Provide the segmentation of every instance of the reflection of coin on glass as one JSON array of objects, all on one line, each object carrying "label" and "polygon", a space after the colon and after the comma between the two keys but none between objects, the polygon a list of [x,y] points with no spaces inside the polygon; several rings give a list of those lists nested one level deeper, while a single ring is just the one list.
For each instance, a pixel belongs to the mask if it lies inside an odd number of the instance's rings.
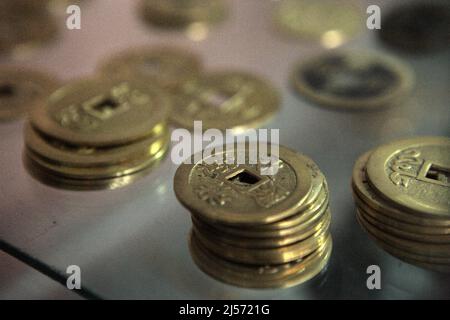
[{"label": "reflection of coin on glass", "polygon": [[307,59],[299,64],[294,70],[292,78],[295,89],[301,94],[322,105],[335,107],[356,109],[375,108],[394,105],[400,101],[411,90],[413,83],[412,71],[400,61],[384,55],[354,52],[331,52]]}]

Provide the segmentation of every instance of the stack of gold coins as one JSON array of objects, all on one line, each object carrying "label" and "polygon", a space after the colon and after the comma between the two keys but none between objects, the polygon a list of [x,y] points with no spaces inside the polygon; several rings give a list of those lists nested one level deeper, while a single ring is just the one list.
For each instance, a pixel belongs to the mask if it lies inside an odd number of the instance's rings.
[{"label": "stack of gold coins", "polygon": [[[190,237],[190,250],[194,261],[204,272],[223,282],[243,287],[258,288],[272,288],[293,286],[311,279],[324,269],[331,255],[332,241],[329,231],[331,217],[329,207],[329,197],[326,179],[312,160],[284,147],[271,145],[271,151],[275,147],[279,147],[278,155],[271,164],[250,161],[257,149],[249,144],[242,150],[236,143],[233,148],[228,146],[214,152],[191,164],[183,164],[178,168],[174,180],[174,190],[179,201],[192,213],[193,228]],[[240,157],[237,152],[242,152],[243,164],[228,161]],[[269,175],[264,174],[266,168],[278,168]]]},{"label": "stack of gold coins", "polygon": [[410,139],[393,142],[375,149],[365,154],[358,159],[354,167],[352,183],[354,197],[357,208],[357,218],[361,225],[376,242],[389,253],[404,261],[421,267],[444,272],[450,272],[450,139],[446,137],[418,137]]},{"label": "stack of gold coins", "polygon": [[200,130],[215,129],[224,130],[229,129],[236,133],[240,133],[248,129],[262,126],[272,118],[278,111],[280,107],[280,97],[277,90],[266,80],[256,75],[238,70],[230,70],[207,72],[203,71],[200,59],[194,54],[178,48],[170,47],[143,47],[128,50],[112,56],[100,65],[99,70],[102,75],[108,78],[130,77],[157,84],[171,96],[173,104],[173,111],[170,116],[170,121],[173,126],[195,130],[194,121],[202,121]]},{"label": "stack of gold coins", "polygon": [[25,146],[24,161],[30,173],[44,183],[59,187],[78,190],[113,189],[126,185],[148,172],[165,154],[169,144],[169,134],[167,126],[167,117],[170,111],[170,102],[165,94],[151,85],[133,80],[108,82],[104,79],[86,79],[71,83],[55,91],[48,99],[40,101],[31,112],[31,119],[25,130]]}]

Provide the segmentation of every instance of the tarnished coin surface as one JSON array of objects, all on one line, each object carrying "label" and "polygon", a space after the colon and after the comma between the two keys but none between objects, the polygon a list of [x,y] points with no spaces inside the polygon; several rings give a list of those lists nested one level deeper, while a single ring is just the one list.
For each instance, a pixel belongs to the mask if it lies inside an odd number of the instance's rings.
[{"label": "tarnished coin surface", "polygon": [[292,77],[294,88],[302,95],[321,105],[355,110],[391,106],[399,103],[412,89],[414,77],[412,71],[405,65],[396,59],[380,53],[333,51],[304,60],[295,68]]},{"label": "tarnished coin surface", "polygon": [[199,58],[195,55],[179,48],[171,47],[142,47],[128,50],[117,54],[107,59],[100,67],[100,72],[108,78],[138,78],[144,81],[156,84],[166,89],[173,89],[178,87],[187,81],[197,77],[201,70],[201,63]]},{"label": "tarnished coin surface", "polygon": [[319,41],[325,48],[334,48],[339,46],[356,36],[364,27],[363,10],[355,1],[341,0],[342,1],[328,0],[315,1],[313,0],[282,0],[279,4],[275,12],[275,22],[279,29],[289,35],[303,39]]},{"label": "tarnished coin surface", "polygon": [[0,121],[12,119],[25,115],[35,104],[41,100],[46,98],[55,90],[60,86],[60,81],[53,76],[45,73],[30,69],[19,67],[0,67]]},{"label": "tarnished coin surface", "polygon": [[264,80],[253,75],[241,72],[225,71],[207,74],[194,80],[186,82],[174,95],[174,106],[170,121],[176,126],[192,129],[196,120],[202,121],[203,129],[216,128],[221,130],[230,129],[237,131],[244,131],[245,129],[259,127],[270,119],[278,110],[280,106],[280,98],[276,89]]},{"label": "tarnished coin surface", "polygon": [[259,162],[251,165],[248,159],[248,154],[255,151],[249,146],[240,151],[246,155],[245,164],[227,163],[226,160],[238,153],[236,144],[231,150],[224,147],[222,151],[218,150],[212,154],[192,164],[182,164],[177,170],[174,180],[174,188],[177,198],[184,206],[209,220],[215,221],[226,224],[266,224],[281,220],[296,213],[297,209],[307,200],[312,188],[311,180],[313,161],[308,158],[282,146],[279,147],[278,169],[275,175],[262,175],[261,170],[264,166]]},{"label": "tarnished coin surface", "polygon": [[448,220],[450,216],[450,138],[444,137],[417,137],[393,142],[378,148],[371,154],[367,163],[367,174],[369,182],[377,192],[394,205],[407,211],[421,215],[440,217]]},{"label": "tarnished coin surface", "polygon": [[47,100],[42,101],[42,105],[32,110],[31,115],[31,122],[37,129],[49,136],[72,144],[86,146],[111,146],[125,144],[150,136],[156,126],[167,119],[170,109],[170,101],[164,92],[150,84],[139,81],[126,80],[122,81],[107,81],[103,79],[87,79],[72,83],[57,90]]}]

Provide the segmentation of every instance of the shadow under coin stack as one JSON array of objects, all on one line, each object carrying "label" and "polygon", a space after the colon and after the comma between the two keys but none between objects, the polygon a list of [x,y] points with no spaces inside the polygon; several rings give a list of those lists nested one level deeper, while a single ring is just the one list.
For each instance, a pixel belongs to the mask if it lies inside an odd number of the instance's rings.
[{"label": "shadow under coin stack", "polygon": [[[328,187],[324,176],[312,160],[291,150],[280,146],[277,164],[278,170],[272,175],[262,175],[268,165],[256,164],[228,164],[216,160],[222,158],[226,160],[234,149],[213,153],[214,161],[208,157],[193,164],[183,164],[177,170],[174,181],[174,187],[177,198],[192,213],[193,228],[190,237],[190,250],[194,261],[204,272],[223,282],[242,287],[257,288],[276,288],[293,286],[305,282],[320,273],[326,266],[332,252],[332,240],[329,231],[330,219]],[[250,147],[245,149],[247,159],[245,163],[249,163],[249,154],[255,150]],[[235,151],[239,149],[235,144]]]},{"label": "shadow under coin stack", "polygon": [[450,272],[450,139],[445,137],[420,137],[411,139],[398,141],[381,146],[361,156],[356,162],[353,173],[352,186],[357,209],[357,217],[359,222],[379,246],[394,256],[406,262],[422,267],[443,272]]},{"label": "shadow under coin stack", "polygon": [[164,157],[169,145],[169,134],[167,126],[167,118],[170,111],[170,103],[165,94],[153,86],[135,81],[112,81],[90,79],[77,81],[55,91],[49,98],[38,103],[31,113],[31,121],[26,125],[24,162],[30,173],[44,183],[63,188],[79,190],[114,189],[128,184],[145,174]]}]

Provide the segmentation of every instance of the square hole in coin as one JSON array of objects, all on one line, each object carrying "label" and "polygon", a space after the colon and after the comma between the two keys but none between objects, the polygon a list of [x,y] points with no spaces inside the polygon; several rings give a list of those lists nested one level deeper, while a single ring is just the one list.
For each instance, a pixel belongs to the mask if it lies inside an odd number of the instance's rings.
[{"label": "square hole in coin", "polygon": [[450,168],[445,168],[432,164],[429,168],[426,174],[426,178],[433,180],[435,180],[445,185],[450,185]]},{"label": "square hole in coin", "polygon": [[100,101],[93,106],[93,109],[98,112],[103,113],[111,111],[116,109],[119,105],[119,103],[113,99],[109,98],[105,98]]},{"label": "square hole in coin", "polygon": [[245,169],[243,170],[235,173],[227,178],[227,180],[237,185],[242,186],[248,187],[253,186],[260,182],[262,179],[258,176]]}]

